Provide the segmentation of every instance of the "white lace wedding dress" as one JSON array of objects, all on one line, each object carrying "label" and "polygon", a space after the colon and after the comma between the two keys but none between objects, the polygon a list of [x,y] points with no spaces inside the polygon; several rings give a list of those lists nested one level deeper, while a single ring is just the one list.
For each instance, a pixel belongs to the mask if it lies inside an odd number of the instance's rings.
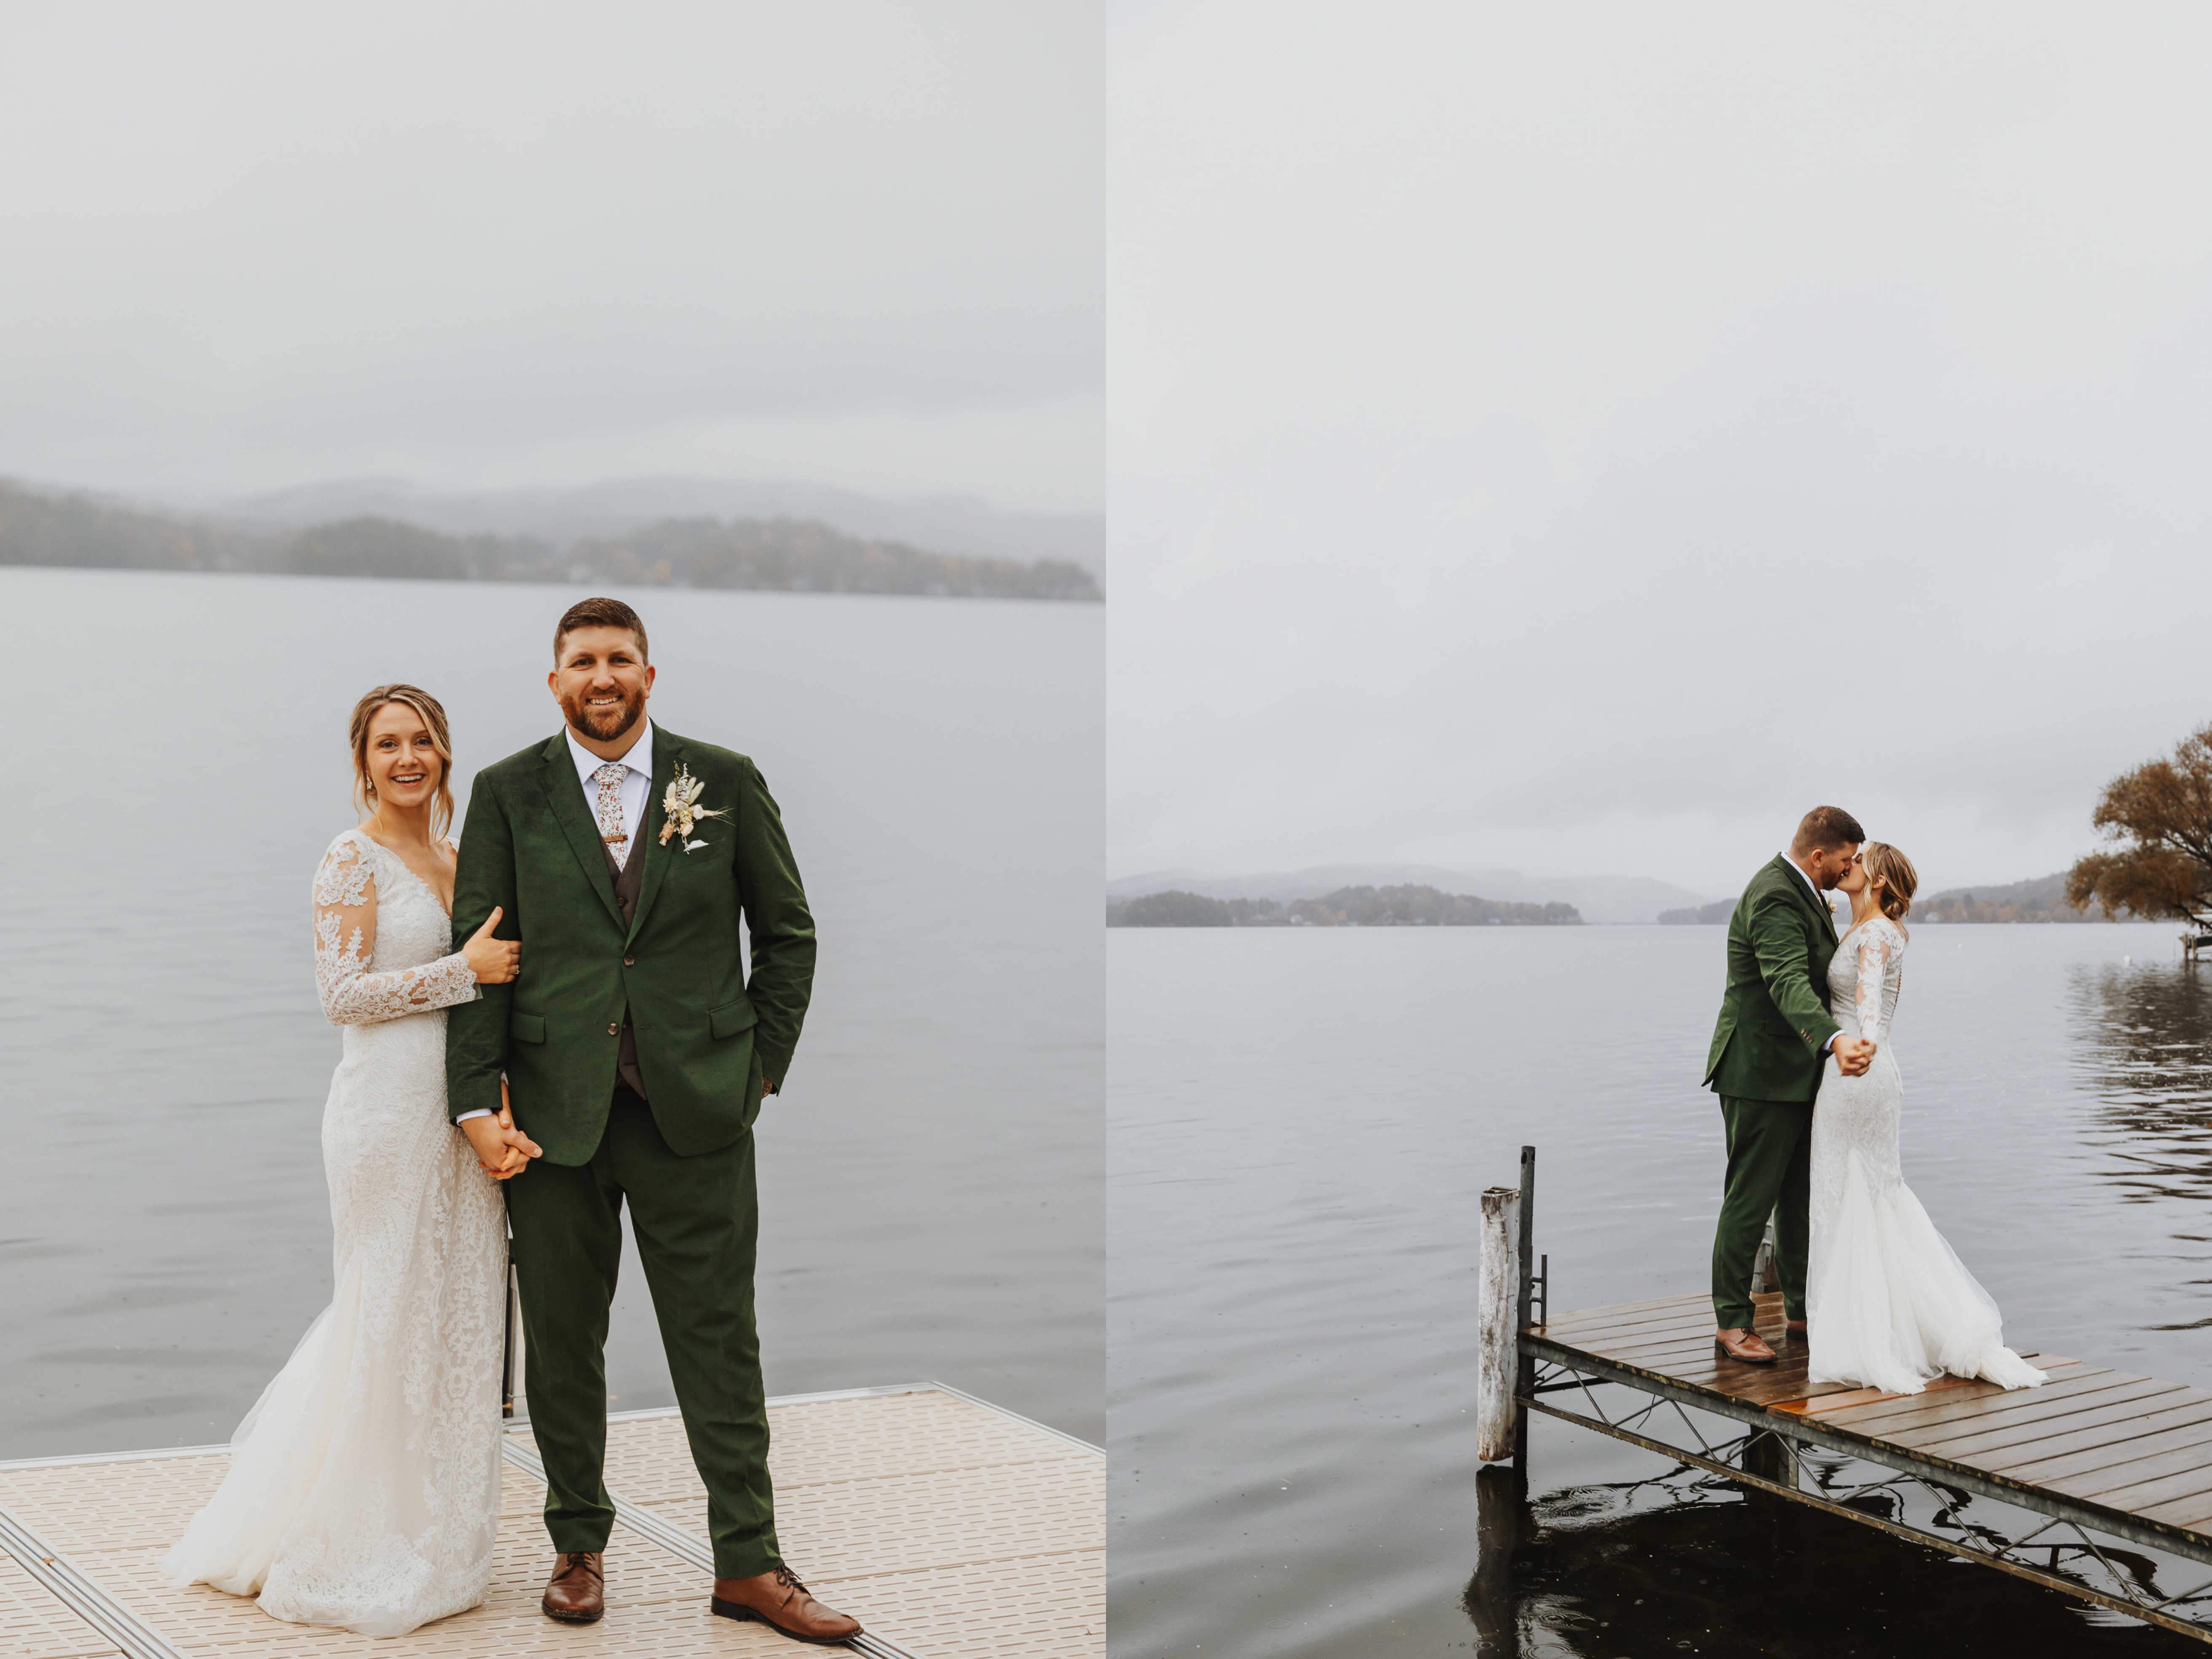
[{"label": "white lace wedding dress", "polygon": [[443,1009],[476,995],[473,974],[452,945],[450,920],[432,890],[398,858],[357,829],[339,836],[314,878],[315,963],[323,1011],[343,1028],[343,1051],[324,1112],[321,1135],[334,1224],[333,1297],[237,1430],[226,1479],[162,1563],[171,1583],[202,1583],[249,1596],[276,1618],[391,1638],[478,1604],[488,1588],[499,1495],[505,1224],[502,1200],[446,1113]]},{"label": "white lace wedding dress", "polygon": [[1844,1077],[1832,1056],[1827,1060],[1813,1118],[1810,1180],[1810,1245],[1807,1298],[1810,1382],[1850,1382],[1899,1394],[1917,1393],[1938,1374],[1984,1378],[2009,1389],[2039,1385],[2046,1376],[2003,1345],[1999,1309],[1936,1230],[1902,1177],[1899,1142],[1903,1085],[1888,1033],[1899,994],[1906,936],[1894,922],[1879,914],[1848,933],[1827,974],[1832,1013],[1845,1034],[1876,1042],[1876,1057],[1862,1077]]}]

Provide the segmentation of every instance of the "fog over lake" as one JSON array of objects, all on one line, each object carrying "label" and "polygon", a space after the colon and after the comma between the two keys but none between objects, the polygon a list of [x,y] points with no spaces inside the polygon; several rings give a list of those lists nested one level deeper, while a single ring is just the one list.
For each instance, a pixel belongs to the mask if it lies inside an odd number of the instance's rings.
[{"label": "fog over lake", "polygon": [[264,0],[124,0],[98,8],[10,6],[0,20],[0,477],[217,499],[331,480],[398,477],[459,490],[665,476],[812,483],[885,495],[975,495],[1005,507],[1095,510],[1101,505],[1103,41],[1095,6],[827,0],[802,8],[678,0],[616,12],[580,1],[389,0],[373,16]]}]

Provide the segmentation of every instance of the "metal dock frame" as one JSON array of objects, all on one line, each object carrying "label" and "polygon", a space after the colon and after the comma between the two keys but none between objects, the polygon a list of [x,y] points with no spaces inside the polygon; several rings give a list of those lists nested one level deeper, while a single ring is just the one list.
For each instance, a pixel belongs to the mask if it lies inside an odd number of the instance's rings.
[{"label": "metal dock frame", "polygon": [[[1757,1490],[1961,1559],[1970,1560],[2205,1643],[2212,1643],[2212,1538],[2124,1515],[2038,1487],[1991,1480],[1976,1470],[1825,1428],[1815,1416],[1778,1413],[1760,1404],[1686,1386],[1649,1370],[1583,1352],[1547,1336],[1529,1310],[1549,1303],[1548,1261],[1532,1272],[1534,1148],[1522,1148],[1517,1408],[1520,1413],[1513,1462],[1516,1497],[1527,1490],[1527,1413],[1535,1411]],[[1936,1500],[1936,1529],[1871,1513],[1850,1501],[1917,1487]],[[2188,1590],[2162,1595],[2155,1583],[2156,1563],[2099,1540],[2100,1536],[2194,1562],[2206,1570]],[[1961,1516],[1973,1496],[2027,1511],[2042,1522],[2024,1530],[1997,1525],[1985,1513]],[[1807,1453],[1816,1448],[1847,1462],[1887,1469],[1887,1474],[1844,1484],[1833,1467],[1809,1468]],[[1595,1390],[1609,1385],[1645,1395],[1632,1409],[1608,1411]],[[1714,1439],[1698,1426],[1692,1410],[1729,1420],[1741,1431]],[[1569,1393],[1587,1410],[1571,1410],[1558,1398]],[[1653,1420],[1680,1434],[1663,1437]]]}]

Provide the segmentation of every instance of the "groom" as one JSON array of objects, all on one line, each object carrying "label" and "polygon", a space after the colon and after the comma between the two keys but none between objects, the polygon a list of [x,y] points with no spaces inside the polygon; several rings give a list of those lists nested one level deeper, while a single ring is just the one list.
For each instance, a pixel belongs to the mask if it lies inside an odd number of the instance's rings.
[{"label": "groom", "polygon": [[1790,848],[1753,876],[1733,914],[1727,934],[1728,980],[1704,1080],[1721,1096],[1728,1158],[1724,1195],[1711,1253],[1711,1291],[1719,1352],[1734,1360],[1775,1364],[1776,1352],[1754,1333],[1750,1279],[1767,1218],[1774,1213],[1788,1336],[1804,1340],[1812,1116],[1826,1054],[1832,1048],[1844,1075],[1863,1074],[1873,1059],[1873,1045],[1844,1035],[1828,1011],[1827,969],[1839,943],[1825,897],[1856,860],[1864,838],[1860,824],[1842,809],[1820,805],[1804,816]]},{"label": "groom", "polygon": [[[453,915],[462,938],[500,908],[498,937],[522,941],[528,969],[448,1015],[448,1107],[488,1170],[504,1174],[519,1273],[532,1431],[548,1474],[545,1521],[558,1557],[541,1607],[553,1620],[588,1624],[604,1613],[602,1556],[615,1516],[603,1479],[607,1401],[603,1356],[627,1201],[693,1459],[707,1489],[715,1571],[711,1609],[816,1643],[843,1642],[861,1627],[814,1600],[782,1565],[775,1538],[753,1287],[758,1220],[751,1124],[787,1073],[809,1000],[817,948],[812,921],[775,803],[746,757],[657,727],[644,714],[655,676],[640,618],[621,601],[592,598],[570,607],[556,629],[550,687],[566,729],[476,775],[462,839]],[[513,1127],[501,1121],[502,1073],[512,1093]],[[750,933],[750,975],[739,953],[740,917]]]}]

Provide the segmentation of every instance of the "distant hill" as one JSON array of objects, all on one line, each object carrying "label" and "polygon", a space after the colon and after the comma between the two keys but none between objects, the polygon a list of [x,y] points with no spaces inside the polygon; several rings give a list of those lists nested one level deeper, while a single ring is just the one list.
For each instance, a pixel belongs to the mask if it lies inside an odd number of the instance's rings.
[{"label": "distant hill", "polygon": [[1091,573],[1072,562],[1048,559],[1029,562],[924,551],[896,542],[857,538],[817,522],[793,519],[665,520],[621,533],[562,542],[532,535],[445,532],[387,517],[356,516],[293,527],[162,514],[104,500],[38,491],[0,481],[0,565],[248,572],[428,580],[529,580],[830,592],[1097,601],[1103,597]]},{"label": "distant hill", "polygon": [[573,573],[580,568],[587,579],[621,583],[671,583],[685,586],[885,594],[896,593],[1096,601],[1103,597],[1089,573],[1073,563],[1048,560],[1030,564],[926,552],[893,542],[858,540],[817,522],[787,520],[734,522],[699,520],[657,523],[618,537],[579,540],[562,556]]},{"label": "distant hill", "polygon": [[1701,906],[1671,909],[1661,912],[1657,919],[1660,923],[1667,925],[1705,925],[1724,924],[1730,920],[1738,899],[1721,899]]},{"label": "distant hill", "polygon": [[1110,927],[1212,927],[1288,925],[1288,915],[1273,900],[1219,900],[1186,891],[1173,890],[1108,902],[1105,924]]},{"label": "distant hill", "polygon": [[1403,884],[1386,887],[1355,886],[1281,905],[1271,898],[1219,900],[1186,890],[1170,890],[1110,901],[1106,908],[1108,927],[1244,927],[1573,926],[1583,922],[1572,906],[1560,902],[1538,903],[1510,902],[1448,893],[1430,886]]},{"label": "distant hill", "polygon": [[2008,923],[2012,922],[2080,923],[2142,920],[2125,911],[2108,919],[2093,904],[2087,911],[2076,910],[2064,901],[2065,872],[2024,881],[1972,888],[1953,888],[1914,901],[1910,920],[1913,922]]},{"label": "distant hill", "polygon": [[94,498],[45,494],[0,481],[0,565],[246,571],[281,568],[282,551],[264,534],[217,521],[168,517]]},{"label": "distant hill", "polygon": [[[2064,900],[2065,876],[2063,872],[2043,878],[2003,884],[1947,890],[1915,899],[1910,917],[1911,923],[2011,922],[2076,923],[2107,921],[2094,907],[2086,914],[2073,908]],[[1668,925],[1723,924],[1729,921],[1736,901],[1729,898],[1692,908],[1672,909],[1662,914],[1658,920]],[[2137,920],[2125,914],[2108,920]]]},{"label": "distant hill", "polygon": [[1422,865],[1334,865],[1252,876],[1209,877],[1186,870],[1155,871],[1110,880],[1105,892],[1110,901],[1174,889],[1220,900],[1268,898],[1283,906],[1300,898],[1317,898],[1346,887],[1419,885],[1449,893],[1481,893],[1498,902],[1566,902],[1588,923],[1652,923],[1666,908],[1701,903],[1705,896],[1662,881],[1633,877],[1599,876],[1530,878],[1510,868],[1464,871]]},{"label": "distant hill", "polygon": [[1103,586],[1107,564],[1103,514],[1000,508],[976,499],[951,495],[889,497],[793,481],[701,478],[678,476],[614,479],[568,488],[467,491],[433,490],[395,478],[343,478],[249,496],[193,503],[192,511],[281,529],[362,517],[402,520],[451,534],[532,537],[558,544],[623,535],[641,526],[673,520],[801,520],[823,525],[861,541],[887,541],[921,550],[1030,563],[1049,559],[1080,565]]}]

